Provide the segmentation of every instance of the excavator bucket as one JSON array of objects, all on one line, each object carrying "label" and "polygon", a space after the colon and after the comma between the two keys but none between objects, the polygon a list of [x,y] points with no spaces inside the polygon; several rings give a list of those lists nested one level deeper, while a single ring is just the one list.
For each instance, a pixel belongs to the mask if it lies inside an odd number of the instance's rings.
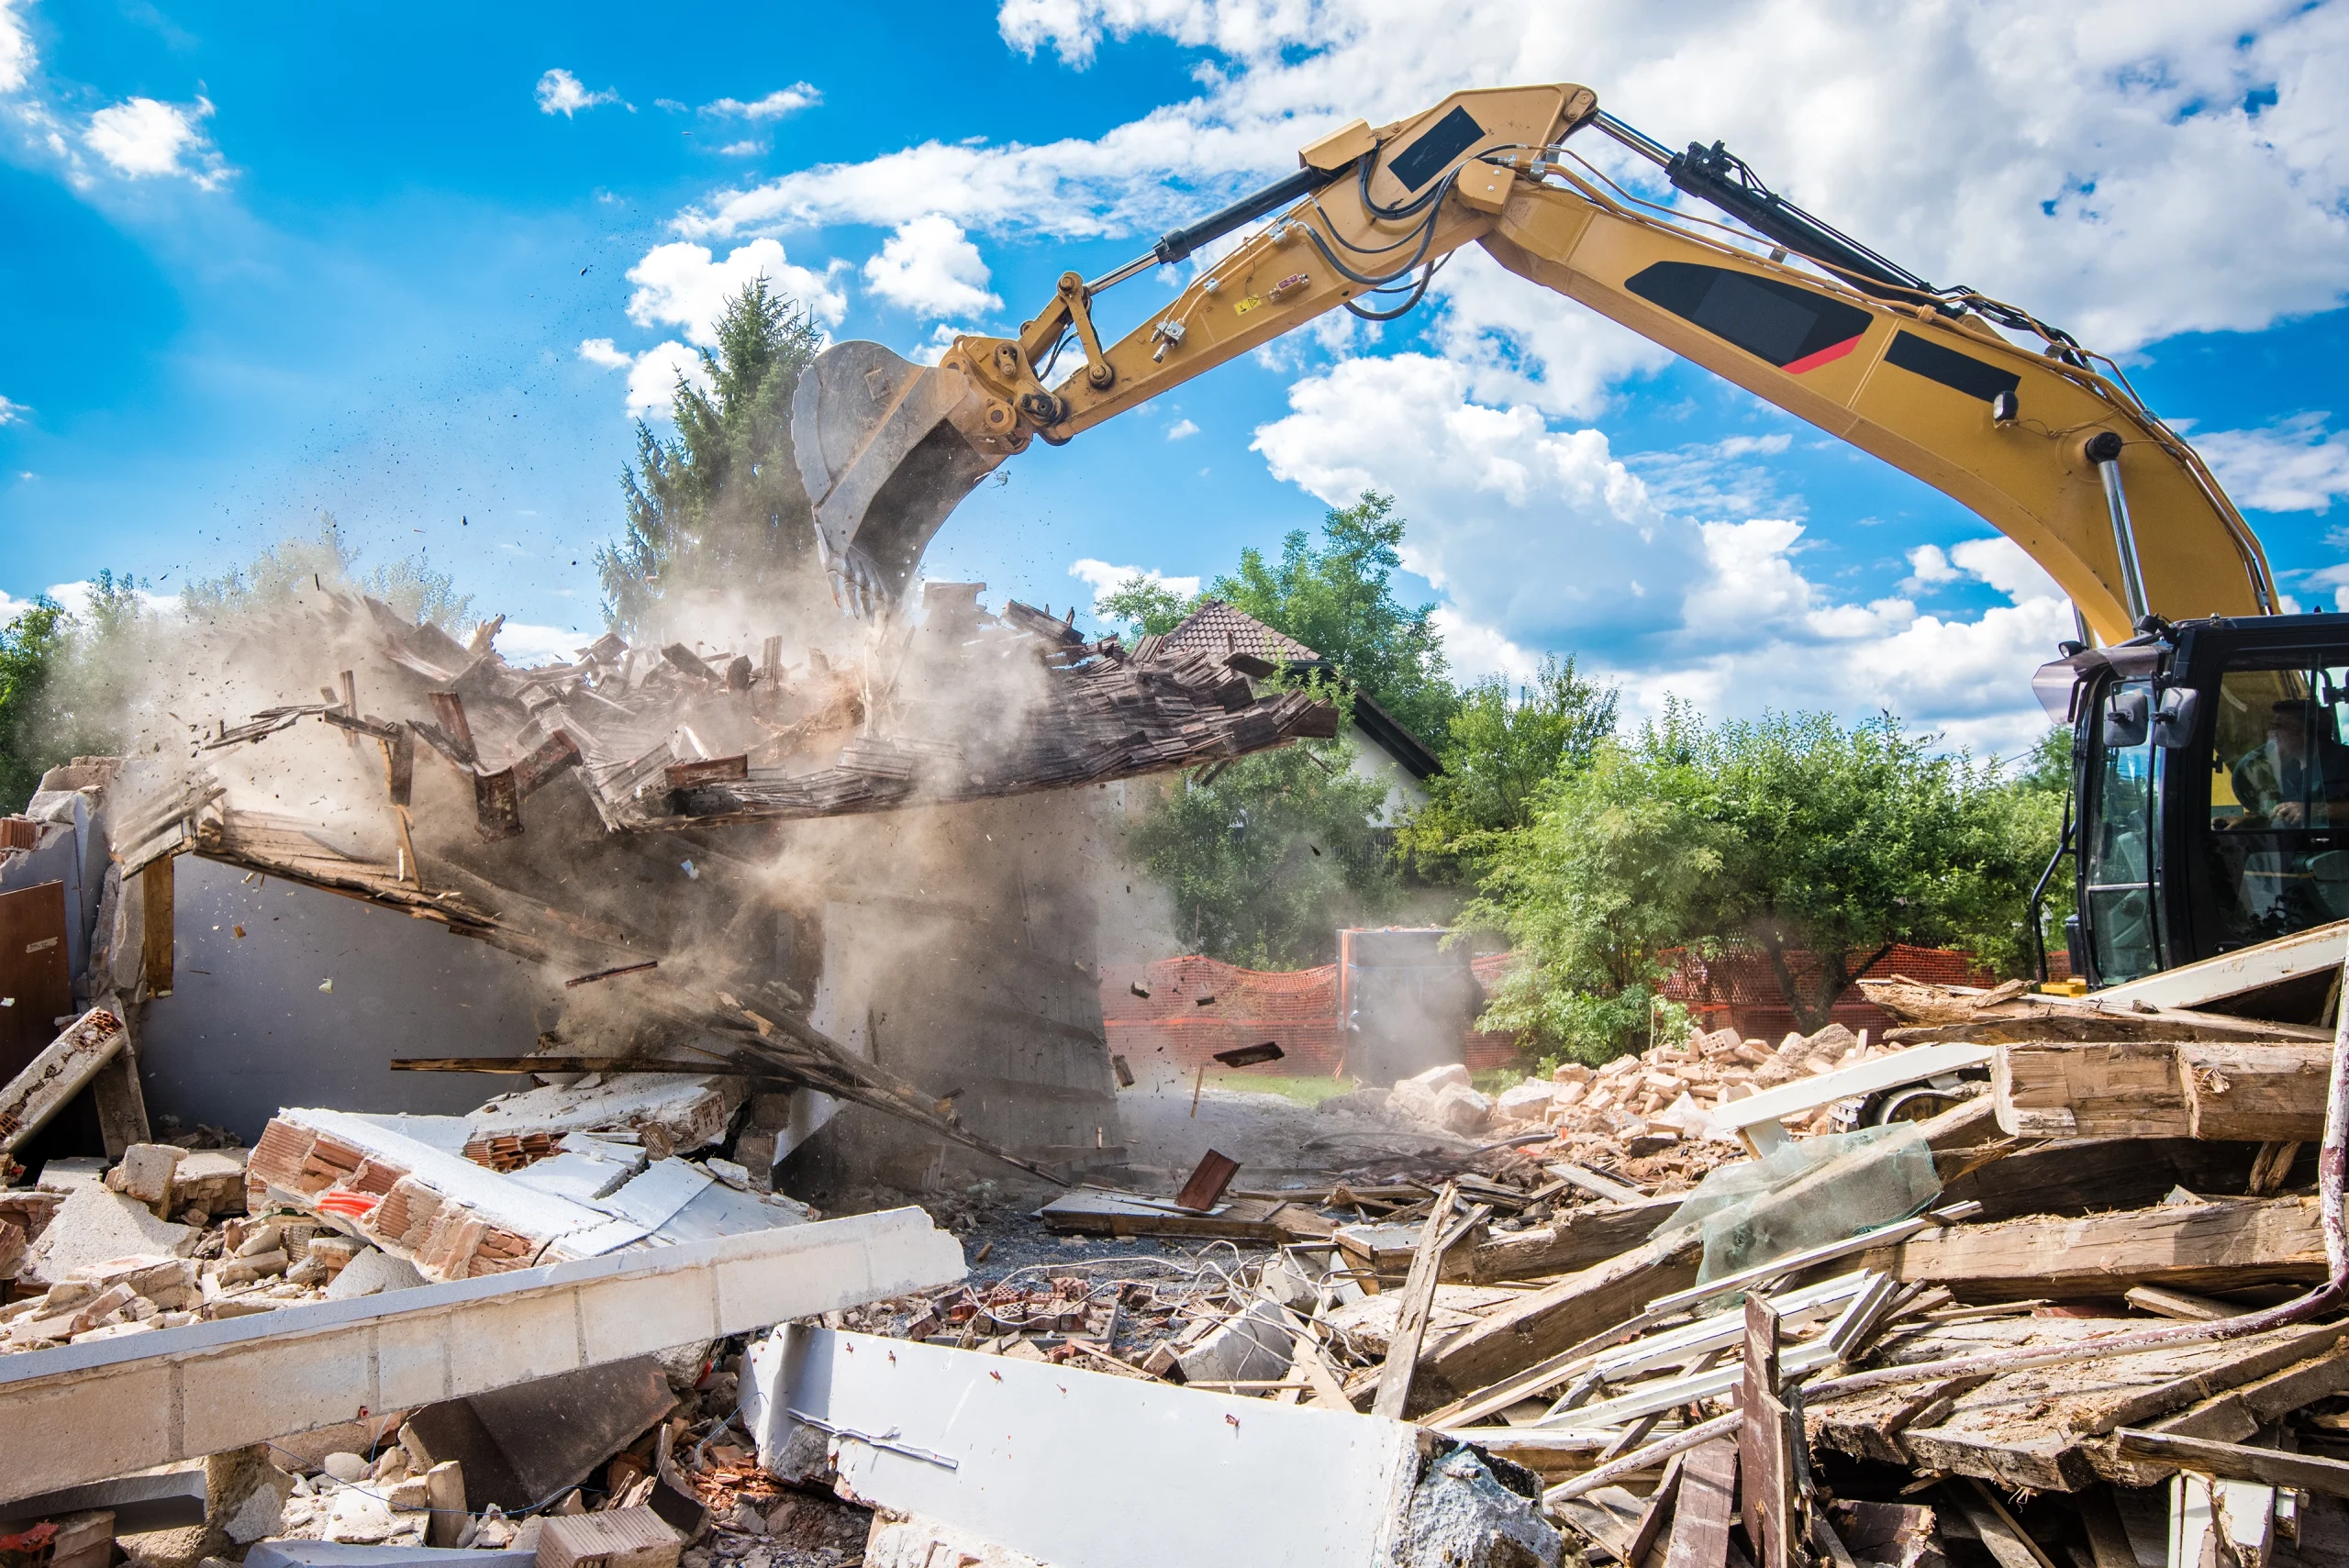
[{"label": "excavator bucket", "polygon": [[791,431],[799,469],[813,506],[823,559],[842,607],[869,617],[892,606],[903,596],[930,539],[961,500],[1008,454],[1001,449],[983,452],[959,428],[982,411],[983,402],[961,373],[913,364],[878,343],[852,339],[828,348],[802,374],[792,403]]}]

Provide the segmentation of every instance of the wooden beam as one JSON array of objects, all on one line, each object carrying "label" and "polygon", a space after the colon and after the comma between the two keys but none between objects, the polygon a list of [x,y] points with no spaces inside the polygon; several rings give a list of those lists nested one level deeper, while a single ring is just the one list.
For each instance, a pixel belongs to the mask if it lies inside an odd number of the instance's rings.
[{"label": "wooden beam", "polygon": [[1539,1361],[1609,1331],[1638,1313],[1650,1298],[1694,1284],[1701,1249],[1700,1239],[1694,1228],[1682,1228],[1499,1307],[1422,1355],[1419,1376],[1449,1396],[1476,1391]]},{"label": "wooden beam", "polygon": [[2185,1041],[2176,1048],[2178,1074],[2194,1139],[2275,1142],[2318,1140],[2323,1134],[2332,1049],[2312,1045],[2253,1045]]},{"label": "wooden beam", "polygon": [[1682,1473],[1664,1568],[1722,1568],[1727,1561],[1740,1448],[1735,1439],[1720,1438],[1691,1451]]},{"label": "wooden beam", "polygon": [[1753,1546],[1758,1568],[1797,1568],[1801,1540],[1788,1408],[1777,1396],[1780,1374],[1777,1316],[1756,1293],[1746,1299],[1739,1407],[1743,1418],[1738,1436],[1739,1466],[1743,1481],[1741,1496],[1741,1513],[1748,1542]]},{"label": "wooden beam", "polygon": [[1965,1301],[2116,1296],[2134,1285],[2150,1284],[2190,1290],[2228,1289],[2271,1281],[2305,1281],[2324,1278],[2326,1257],[2315,1199],[2287,1197],[2171,1206],[2075,1218],[2021,1218],[1998,1224],[1957,1227],[1918,1235],[1884,1255],[1865,1260],[1866,1266],[1891,1271],[1899,1280],[1937,1282]]},{"label": "wooden beam", "polygon": [[108,1160],[119,1159],[134,1144],[153,1141],[139,1075],[136,1047],[126,1028],[122,1047],[95,1073],[89,1086],[99,1120],[100,1137]]},{"label": "wooden beam", "polygon": [[1458,1194],[1455,1184],[1447,1182],[1436,1196],[1431,1213],[1423,1223],[1420,1237],[1401,1296],[1396,1325],[1380,1373],[1371,1413],[1395,1419],[1402,1418],[1440,1279],[1442,1262],[1447,1241],[1454,1237],[1451,1214]]},{"label": "wooden beam", "polygon": [[173,984],[174,856],[166,855],[149,863],[140,873],[142,899],[142,973],[145,994],[151,998],[171,995]]},{"label": "wooden beam", "polygon": [[2183,1471],[2226,1480],[2248,1481],[2268,1485],[2349,1498],[2349,1462],[2282,1451],[2125,1428],[2112,1434],[2110,1445],[2116,1455],[2173,1471]]},{"label": "wooden beam", "polygon": [[12,1151],[43,1126],[121,1050],[127,1036],[122,1022],[102,1008],[92,1008],[69,1026],[0,1091],[0,1155]]},{"label": "wooden beam", "polygon": [[1480,1284],[1564,1273],[1587,1267],[1640,1244],[1687,1199],[1687,1193],[1631,1203],[1609,1202],[1587,1205],[1560,1213],[1546,1226],[1503,1235],[1475,1247],[1470,1254],[1467,1278]]},{"label": "wooden beam", "polygon": [[1998,1125],[2009,1136],[2037,1138],[2108,1137],[2182,1138],[2191,1136],[2186,1103],[2178,1080],[2175,1043],[2163,1041],[2121,1040],[2117,1041],[2008,1044],[1998,1046],[1992,1063],[1993,1095]]}]

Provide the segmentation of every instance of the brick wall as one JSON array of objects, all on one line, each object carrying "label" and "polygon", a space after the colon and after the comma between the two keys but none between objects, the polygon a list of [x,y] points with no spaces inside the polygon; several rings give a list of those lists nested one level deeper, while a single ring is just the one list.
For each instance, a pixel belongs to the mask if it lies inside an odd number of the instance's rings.
[{"label": "brick wall", "polygon": [[[1249,1071],[1281,1075],[1333,1075],[1342,1069],[1335,964],[1288,973],[1249,971],[1197,954],[1146,962],[1103,965],[1099,993],[1109,1050],[1140,1069],[1162,1062],[1185,1073],[1212,1062],[1215,1053],[1271,1040],[1283,1046],[1283,1059]],[[1792,1017],[1760,952],[1734,951],[1711,961],[1686,953],[1664,990],[1693,1011],[1708,1029],[1728,1027],[1775,1042],[1792,1028]],[[1994,980],[1962,951],[1898,946],[1866,972],[1870,978],[1899,973],[1918,981],[1987,985]],[[1462,1058],[1473,1071],[1511,1065],[1519,1054],[1508,1035],[1469,1031],[1462,1040]],[[1882,1030],[1892,1020],[1853,989],[1836,1005],[1831,1017],[1853,1029]],[[1475,957],[1471,968],[1489,989],[1507,970],[1513,954]],[[1798,970],[1811,963],[1807,954],[1796,956]],[[1133,993],[1137,981],[1151,994],[1146,998]]]}]

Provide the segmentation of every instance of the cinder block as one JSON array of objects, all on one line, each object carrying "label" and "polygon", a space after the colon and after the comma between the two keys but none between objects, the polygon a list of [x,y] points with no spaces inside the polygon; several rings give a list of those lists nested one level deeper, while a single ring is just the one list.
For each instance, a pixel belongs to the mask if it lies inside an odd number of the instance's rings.
[{"label": "cinder block", "polygon": [[449,1347],[451,1386],[470,1390],[493,1388],[570,1371],[580,1364],[574,1292],[564,1290],[543,1296],[484,1302],[461,1308],[462,1323],[451,1326]]},{"label": "cinder block", "polygon": [[265,1339],[218,1352],[187,1367],[183,1380],[183,1440],[188,1454],[209,1454],[333,1421],[351,1419],[382,1403],[374,1398],[370,1357],[331,1338],[311,1346],[298,1338]]},{"label": "cinder block", "polygon": [[582,1296],[581,1329],[588,1362],[612,1361],[651,1352],[674,1345],[714,1335],[710,1284],[698,1272],[690,1274],[650,1277],[606,1284]]},{"label": "cinder block", "polygon": [[596,1513],[547,1518],[540,1538],[536,1560],[537,1568],[676,1568],[682,1548],[675,1533],[648,1507],[630,1507]]},{"label": "cinder block", "polygon": [[[6,1418],[0,1426],[0,1497],[10,1498],[35,1495],[164,1463],[181,1456],[171,1425],[173,1369],[160,1365],[99,1381],[66,1376],[49,1388],[11,1397]],[[36,1440],[7,1441],[10,1429]]]},{"label": "cinder block", "polygon": [[173,1145],[133,1144],[127,1150],[120,1162],[107,1174],[106,1185],[128,1197],[150,1206],[166,1205],[171,1196],[173,1174],[185,1151]]},{"label": "cinder block", "polygon": [[374,1340],[378,1395],[385,1410],[418,1407],[451,1398],[451,1360],[453,1341],[462,1336],[453,1314],[438,1311],[380,1322],[376,1327]]}]

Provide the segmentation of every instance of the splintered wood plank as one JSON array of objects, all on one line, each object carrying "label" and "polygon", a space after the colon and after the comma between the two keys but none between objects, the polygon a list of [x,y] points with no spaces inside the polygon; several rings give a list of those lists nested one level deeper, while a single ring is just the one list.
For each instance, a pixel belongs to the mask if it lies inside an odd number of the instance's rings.
[{"label": "splintered wood plank", "polygon": [[2151,1284],[2194,1290],[2232,1288],[2266,1281],[2321,1279],[2327,1263],[2315,1199],[2286,1197],[2155,1207],[2075,1218],[2027,1218],[1927,1231],[1868,1261],[1868,1266],[1889,1270],[1900,1280],[1937,1282],[1966,1302],[2038,1298],[2118,1297],[2135,1284]]},{"label": "splintered wood plank", "polygon": [[174,857],[167,855],[148,864],[141,873],[142,906],[142,956],[144,986],[149,996],[169,996],[173,987]]},{"label": "splintered wood plank", "polygon": [[1739,1460],[1739,1442],[1724,1437],[1704,1444],[1689,1452],[1682,1474],[1664,1568],[1723,1568],[1727,1561]]},{"label": "splintered wood plank", "polygon": [[1743,1418],[1738,1436],[1739,1463],[1742,1474],[1741,1512],[1748,1541],[1754,1546],[1759,1568],[1794,1568],[1798,1560],[1798,1529],[1796,1518],[1795,1469],[1787,1407],[1777,1397],[1780,1373],[1778,1316],[1756,1292],[1745,1301],[1742,1374],[1739,1398]]},{"label": "splintered wood plank", "polygon": [[1441,1266],[1446,1242],[1453,1238],[1452,1213],[1457,1193],[1456,1185],[1447,1183],[1441,1190],[1422,1228],[1420,1240],[1403,1289],[1397,1325],[1381,1371],[1371,1413],[1398,1420],[1404,1413],[1441,1274]]},{"label": "splintered wood plank", "polygon": [[[1920,1391],[1894,1388],[1808,1412],[1813,1441],[1842,1452],[1974,1477],[2011,1487],[2075,1492],[2102,1480],[2110,1462],[2088,1441],[2124,1426],[2144,1426],[2333,1351],[2344,1331],[2336,1326],[2285,1328],[2238,1340],[2182,1345],[2156,1351],[2027,1368],[1998,1376],[1955,1397],[1949,1410],[1920,1412],[1911,1425],[1886,1432],[1898,1408]],[[2061,1344],[2143,1325],[2143,1319],[2022,1319],[1956,1324],[1920,1335],[1887,1337],[1882,1352],[1893,1362],[1912,1362],[2006,1349]]]},{"label": "splintered wood plank", "polygon": [[2176,1047],[2179,1075],[2194,1139],[2278,1142],[2322,1138],[2332,1051],[2328,1045],[2257,1045],[2188,1042]]},{"label": "splintered wood plank", "polygon": [[2223,1480],[2249,1481],[2265,1485],[2349,1497],[2349,1462],[2282,1451],[2127,1429],[2113,1433],[2112,1447],[2121,1456]]},{"label": "splintered wood plank", "polygon": [[1631,1203],[1609,1202],[1587,1205],[1561,1213],[1549,1225],[1497,1238],[1473,1249],[1467,1276],[1478,1284],[1557,1274],[1586,1268],[1639,1245],[1685,1201],[1686,1193]]},{"label": "splintered wood plank", "polygon": [[[2326,1351],[2238,1386],[2219,1392],[2175,1414],[2134,1423],[2159,1434],[2225,1441],[2243,1441],[2296,1410],[2349,1388],[2349,1340]],[[2122,1485],[2154,1485],[2167,1473],[2163,1468],[2133,1462],[2103,1446],[2088,1450],[2090,1461],[2100,1473]]]},{"label": "splintered wood plank", "polygon": [[2011,1137],[2188,1137],[2191,1135],[2184,1093],[2179,1083],[2176,1046],[2167,1042],[2123,1041],[2007,1044],[1998,1047],[1992,1064],[1992,1091],[1998,1126]]},{"label": "splintered wood plank", "polygon": [[1612,1329],[1639,1313],[1651,1299],[1694,1284],[1701,1244],[1695,1229],[1684,1228],[1536,1290],[1487,1314],[1477,1326],[1448,1337],[1421,1359],[1420,1378],[1453,1396],[1475,1391]]}]

